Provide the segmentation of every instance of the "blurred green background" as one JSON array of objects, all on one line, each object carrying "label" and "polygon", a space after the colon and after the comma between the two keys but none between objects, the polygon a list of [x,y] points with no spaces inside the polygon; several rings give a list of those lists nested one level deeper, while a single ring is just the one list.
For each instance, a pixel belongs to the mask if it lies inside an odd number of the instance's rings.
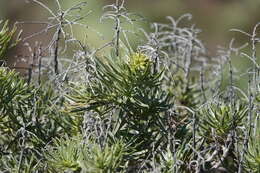
[{"label": "blurred green background", "polygon": [[[260,0],[126,0],[125,3],[129,11],[135,12],[143,16],[150,22],[168,22],[165,18],[167,16],[173,16],[175,19],[186,13],[189,13],[193,15],[192,21],[188,22],[188,25],[194,24],[202,30],[200,37],[212,54],[215,54],[217,45],[221,45],[227,47],[230,40],[234,37],[236,38],[236,45],[241,45],[249,41],[249,38],[239,33],[231,32],[228,30],[235,28],[251,33],[255,24],[260,21]],[[100,23],[99,19],[103,13],[102,8],[105,5],[115,2],[114,0],[86,0],[88,4],[85,9],[84,14],[91,10],[92,12],[83,22],[89,26],[89,29],[77,28],[75,33],[77,39],[84,40],[92,46],[99,47],[104,41],[94,32],[99,32],[104,34],[105,40],[109,40],[113,34],[112,26],[113,26],[111,21]],[[44,21],[49,15],[46,11],[34,3],[26,3],[26,0],[0,0],[0,19],[9,19],[13,22],[18,21]],[[23,30],[23,38],[40,30],[43,26],[39,25],[23,25],[19,27]],[[248,69],[249,61],[244,58],[236,57],[234,62],[239,68]],[[37,40],[41,40],[46,45],[50,40],[50,35],[43,34],[28,41],[32,44]],[[65,9],[84,0],[60,0],[61,5]],[[54,0],[40,0],[48,5],[54,12],[57,7]],[[149,30],[149,22],[139,22],[137,26]],[[16,54],[26,54],[25,48],[18,48]],[[141,38],[133,36],[131,39],[134,46]],[[246,51],[246,52],[250,51],[250,47],[244,51]]]},{"label": "blurred green background", "polygon": [[[152,22],[165,22],[165,16],[172,16],[176,18],[186,13],[191,13],[193,17],[192,23],[195,23],[197,27],[202,29],[201,38],[211,45],[222,44],[229,40],[233,35],[228,30],[232,28],[241,29],[248,32],[252,31],[253,27],[260,19],[260,0],[126,0],[126,6],[129,10],[140,14]],[[44,20],[48,13],[34,3],[25,3],[27,0],[0,0],[0,19],[11,19],[12,21],[35,20]],[[86,17],[85,22],[91,25],[92,24],[98,23],[98,19],[101,15],[103,6],[114,2],[114,0],[86,0],[88,4],[86,11],[92,10],[92,14],[87,18]],[[65,9],[83,0],[59,0],[63,7]],[[54,3],[55,0],[41,0],[52,9],[54,10],[56,6]],[[97,27],[103,27],[103,30],[108,31],[110,30],[100,25]]]}]

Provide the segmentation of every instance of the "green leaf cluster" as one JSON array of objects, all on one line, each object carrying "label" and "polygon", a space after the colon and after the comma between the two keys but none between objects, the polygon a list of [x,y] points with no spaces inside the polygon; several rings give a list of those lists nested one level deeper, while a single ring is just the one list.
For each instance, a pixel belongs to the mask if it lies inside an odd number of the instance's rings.
[{"label": "green leaf cluster", "polygon": [[[6,58],[6,54],[9,49],[13,47],[20,41],[19,37],[20,37],[21,32],[19,33],[17,38],[13,44],[12,41],[12,40],[16,32],[17,28],[15,25],[12,29],[9,29],[8,24],[10,23],[7,21],[5,21],[1,30],[0,31],[0,61],[5,60]],[[0,20],[0,24],[1,24],[4,22]]]}]

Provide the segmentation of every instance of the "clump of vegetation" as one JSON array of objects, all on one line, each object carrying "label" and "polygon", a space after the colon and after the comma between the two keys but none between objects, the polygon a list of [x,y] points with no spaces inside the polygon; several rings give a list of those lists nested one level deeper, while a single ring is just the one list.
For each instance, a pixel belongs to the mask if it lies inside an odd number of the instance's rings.
[{"label": "clump of vegetation", "polygon": [[[191,15],[185,15],[176,20],[168,16],[169,24],[153,23],[151,33],[145,31],[135,34],[143,34],[145,39],[135,50],[131,47],[126,30],[122,24],[126,21],[131,24],[140,19],[138,15],[128,12],[124,6],[124,1],[117,0],[114,4],[105,6],[106,11],[101,20],[111,19],[115,22],[114,37],[105,44],[96,49],[74,38],[73,25],[80,25],[79,21],[89,15],[73,16],[73,11],[82,9],[87,3],[80,3],[66,10],[62,10],[62,5],[56,0],[59,13],[55,13],[39,0],[31,1],[41,6],[51,14],[52,25],[48,25],[43,31],[47,31],[53,27],[57,27],[51,43],[44,48],[34,49],[44,51],[51,50],[50,56],[43,56],[42,52],[35,52],[29,71],[27,79],[5,66],[0,66],[0,172],[40,172],[106,173],[119,172],[161,172],[165,173],[174,172],[178,173],[195,172],[260,172],[259,86],[260,77],[257,59],[256,46],[259,41],[257,34],[257,29],[260,24],[256,25],[252,34],[237,30],[250,37],[251,45],[251,55],[243,53],[244,46],[235,49],[232,40],[227,50],[221,49],[218,56],[209,56],[207,50],[198,36],[200,30],[192,26],[181,26],[180,21],[191,18]],[[249,76],[247,91],[234,85],[240,77],[231,60],[233,54],[244,56],[252,60],[252,67],[245,73]],[[13,44],[10,42],[17,28],[9,31],[6,22],[0,34],[0,57],[2,61]],[[68,43],[75,45],[74,55],[72,59],[63,59],[60,52],[66,49]],[[227,76],[228,81],[223,81],[223,75]],[[68,25],[70,30],[65,30]]]},{"label": "clump of vegetation", "polygon": [[[8,26],[9,21],[5,21],[2,27],[0,31],[0,62],[0,66],[3,63],[6,58],[6,54],[8,50],[9,50],[17,44],[20,40],[20,36],[21,32],[19,33],[17,39],[13,43],[11,42],[14,36],[17,29],[15,25],[11,30],[10,30]],[[3,22],[4,21],[0,20],[0,24],[2,24]]]}]

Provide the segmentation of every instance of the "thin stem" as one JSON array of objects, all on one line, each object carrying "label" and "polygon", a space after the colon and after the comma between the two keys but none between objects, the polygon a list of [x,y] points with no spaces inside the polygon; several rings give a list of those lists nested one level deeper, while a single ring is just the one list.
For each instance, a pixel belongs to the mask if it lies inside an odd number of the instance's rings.
[{"label": "thin stem", "polygon": [[249,107],[248,116],[248,138],[250,137],[252,129],[252,111],[254,106],[253,103],[253,94],[250,87],[251,83],[251,82],[250,78],[248,84],[249,82],[248,86],[249,85],[248,91],[249,89],[248,93],[249,91],[249,102],[248,109]]},{"label": "thin stem", "polygon": [[[252,42],[252,57],[255,62],[257,61],[256,52],[256,47],[257,39],[256,41],[257,32],[256,34],[257,30],[257,29],[260,24],[259,22],[258,24],[256,24],[253,30],[253,33],[251,38]],[[255,90],[257,87],[257,76],[258,68],[256,64],[254,64],[254,80]]]},{"label": "thin stem", "polygon": [[116,3],[117,10],[116,11],[116,28],[115,26],[116,34],[116,55],[118,58],[119,54],[119,47],[120,33],[120,18],[119,20],[120,16],[120,7],[119,0],[117,0]]},{"label": "thin stem", "polygon": [[204,83],[204,79],[203,66],[201,67],[200,76],[201,90],[204,100],[204,103],[207,101],[205,92]]},{"label": "thin stem", "polygon": [[59,73],[58,66],[58,53],[59,43],[61,32],[61,28],[59,28],[58,31],[57,35],[57,39],[55,41],[55,45],[54,60],[54,70],[56,75],[60,74]]},{"label": "thin stem", "polygon": [[60,22],[60,26],[58,27],[57,36],[55,41],[55,45],[54,58],[54,70],[56,75],[60,74],[59,73],[58,64],[59,63],[58,60],[58,55],[59,43],[61,35],[62,29],[62,25],[63,17],[64,13],[62,12],[61,11]]},{"label": "thin stem", "polygon": [[32,72],[33,64],[30,64],[28,70],[28,81],[27,79],[28,86],[31,82],[32,76]]},{"label": "thin stem", "polygon": [[197,124],[196,117],[196,112],[194,112],[193,115],[193,147],[195,150],[196,146],[196,122]]},{"label": "thin stem", "polygon": [[25,145],[25,137],[26,139],[25,134],[25,127],[22,127],[21,131],[22,135],[22,143],[20,147],[21,147],[21,153],[19,157],[18,169],[18,173],[22,172],[21,171],[21,168],[23,160]]},{"label": "thin stem", "polygon": [[41,55],[42,51],[41,53],[42,50],[40,45],[39,51],[38,64],[38,83],[40,86],[41,82],[41,76],[42,62],[42,56]]}]

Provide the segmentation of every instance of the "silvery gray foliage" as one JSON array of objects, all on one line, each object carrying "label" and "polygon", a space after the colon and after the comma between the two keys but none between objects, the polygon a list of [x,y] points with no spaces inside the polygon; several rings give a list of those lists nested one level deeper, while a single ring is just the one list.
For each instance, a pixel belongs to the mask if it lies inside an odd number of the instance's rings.
[{"label": "silvery gray foliage", "polygon": [[[39,168],[40,172],[48,172],[48,162],[53,161],[52,168],[59,171],[64,165],[78,172],[83,172],[91,168],[96,171],[105,170],[107,165],[117,171],[136,172],[217,172],[221,171],[232,172],[259,172],[259,141],[256,140],[259,135],[259,103],[260,99],[259,78],[259,65],[257,60],[256,47],[259,40],[257,33],[258,23],[254,28],[251,34],[238,30],[250,38],[249,44],[235,46],[235,40],[230,41],[228,48],[218,48],[217,56],[211,56],[206,47],[199,38],[200,30],[193,25],[185,25],[184,19],[191,20],[191,15],[187,14],[175,19],[168,17],[169,23],[151,23],[152,32],[142,31],[146,40],[138,48],[135,53],[131,48],[123,23],[134,23],[136,15],[127,11],[124,1],[117,0],[114,4],[105,6],[101,22],[108,19],[114,21],[114,36],[112,40],[98,48],[92,48],[74,38],[73,24],[91,28],[78,22],[90,14],[88,13],[81,16],[79,12],[87,3],[83,2],[65,10],[61,6],[60,1],[56,0],[57,10],[52,10],[39,0],[30,0],[49,12],[50,16],[46,22],[30,22],[47,25],[44,29],[24,39],[25,40],[54,28],[56,29],[51,41],[46,47],[26,45],[31,54],[29,64],[41,67],[29,73],[28,82],[22,81],[18,76],[1,69],[0,83],[6,90],[0,89],[0,94],[5,97],[4,104],[0,104],[9,115],[0,116],[5,123],[0,127],[6,135],[1,137],[6,144],[0,147],[0,152],[6,155],[0,162],[4,167],[4,171],[19,172],[26,170],[34,171]],[[232,61],[232,56],[242,56],[250,60],[252,66],[242,73],[237,69]],[[14,142],[19,145],[14,146],[14,153],[7,153],[9,143],[6,132],[12,132]],[[248,84],[247,91],[237,87],[237,81],[248,75]],[[66,57],[65,52],[69,43],[77,46],[71,57]],[[53,138],[61,139],[66,135],[79,137],[76,142],[66,136],[66,140],[58,140],[58,146],[53,145]],[[34,77],[38,78],[38,85],[50,86],[48,92],[32,83]],[[89,154],[73,144],[83,144],[91,148]],[[250,46],[252,53],[240,53],[246,46]],[[112,48],[110,57],[105,53],[105,48]],[[113,159],[116,155],[120,161],[119,167]],[[25,92],[16,97],[19,90],[19,86]],[[41,78],[44,72],[46,79],[42,85]],[[48,55],[44,56],[40,53],[49,50]],[[52,158],[44,157],[45,153]],[[46,148],[54,149],[47,152]],[[36,124],[41,122],[43,127]],[[225,77],[228,84],[224,84]],[[14,99],[7,98],[18,98],[18,102]],[[16,124],[21,126],[15,129]],[[28,90],[36,92],[31,94]],[[106,158],[109,158],[105,165]]]},{"label": "silvery gray foliage", "polygon": [[[81,11],[87,4],[87,2],[82,2],[75,5],[67,9],[63,9],[63,8],[58,0],[54,0],[58,10],[55,11],[51,9],[44,3],[38,0],[29,0],[28,2],[38,5],[49,13],[48,21],[44,22],[39,21],[27,22],[17,22],[20,24],[40,24],[46,27],[41,30],[24,38],[23,41],[25,41],[33,37],[46,33],[50,33],[50,29],[51,30],[55,29],[55,31],[52,35],[51,39],[48,45],[42,48],[41,53],[45,52],[48,50],[50,55],[51,61],[49,61],[53,67],[47,71],[53,70],[53,73],[57,75],[62,72],[60,68],[62,68],[60,62],[59,58],[60,54],[66,52],[68,43],[72,42],[76,40],[74,36],[74,31],[73,27],[76,25],[81,26],[84,28],[88,28],[88,26],[79,22],[84,19],[92,12],[90,11],[82,16]],[[39,66],[43,64],[38,63]],[[46,65],[49,66],[49,64]]]},{"label": "silvery gray foliage", "polygon": [[127,23],[131,25],[134,25],[134,22],[142,20],[144,18],[137,14],[129,12],[128,11],[125,7],[125,0],[116,0],[114,4],[104,6],[103,9],[105,11],[101,17],[100,20],[102,22],[105,20],[112,20],[114,23],[114,33],[113,38],[111,43],[113,43],[115,50],[116,56],[119,56],[120,53],[119,50],[121,46],[120,43],[120,39],[124,38],[126,40],[126,44],[130,50],[131,48],[128,38],[127,33],[131,33],[135,34],[133,31],[126,29],[123,27],[123,23]]},{"label": "silvery gray foliage", "polygon": [[139,47],[140,51],[148,54],[154,61],[158,61],[159,68],[163,66],[164,67],[169,68],[168,70],[172,68],[179,69],[185,72],[186,76],[188,75],[192,61],[196,62],[197,61],[203,65],[207,65],[205,56],[206,52],[206,49],[202,42],[198,37],[200,30],[195,28],[195,24],[190,27],[181,26],[181,21],[186,18],[189,20],[191,19],[191,14],[187,14],[182,16],[176,20],[168,16],[167,18],[170,22],[169,24],[155,23],[151,25],[154,32],[148,34],[148,33],[144,32],[147,42],[145,45]]}]

